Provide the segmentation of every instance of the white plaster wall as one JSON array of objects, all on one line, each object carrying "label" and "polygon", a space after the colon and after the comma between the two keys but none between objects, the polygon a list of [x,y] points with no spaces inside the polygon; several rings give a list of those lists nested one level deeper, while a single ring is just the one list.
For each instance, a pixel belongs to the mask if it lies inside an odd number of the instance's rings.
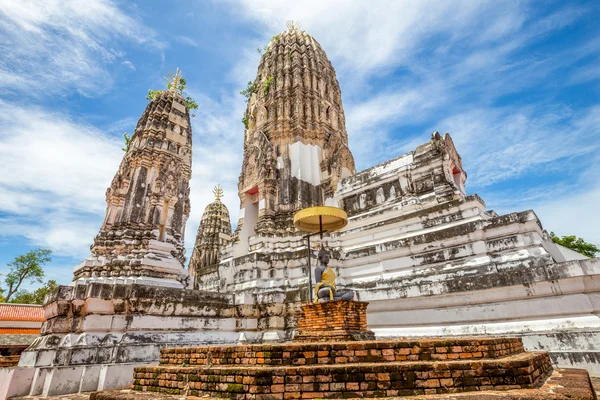
[{"label": "white plaster wall", "polygon": [[34,370],[30,368],[17,368],[0,368],[0,400],[5,400],[10,397],[17,396],[24,396],[29,394],[29,390],[33,379]]},{"label": "white plaster wall", "polygon": [[302,180],[316,186],[321,184],[320,158],[321,150],[320,146],[314,145],[307,145],[301,142],[295,142],[289,146],[289,155],[291,163],[291,171],[292,177]]},{"label": "white plaster wall", "polygon": [[247,199],[245,208],[241,213],[243,216],[244,222],[239,234],[239,242],[234,245],[233,250],[233,256],[236,257],[242,256],[248,254],[249,244],[249,238],[255,234],[254,229],[258,220],[258,203],[253,203]]}]

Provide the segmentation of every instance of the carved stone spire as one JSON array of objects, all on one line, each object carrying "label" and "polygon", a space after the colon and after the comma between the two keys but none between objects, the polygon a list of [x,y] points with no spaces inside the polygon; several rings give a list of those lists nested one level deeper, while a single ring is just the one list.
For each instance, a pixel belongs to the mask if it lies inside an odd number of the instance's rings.
[{"label": "carved stone spire", "polygon": [[[334,70],[324,51],[314,38],[298,28],[296,23],[289,23],[289,29],[272,38],[261,60],[245,115],[244,161],[239,180],[239,193],[242,211],[237,234],[245,237],[263,233],[294,232],[291,220],[294,211],[308,206],[325,204],[332,197],[339,179],[352,175],[355,171],[354,160],[349,149],[340,89]],[[256,213],[253,204],[259,205],[257,217],[248,213]],[[249,222],[253,225],[244,232],[244,224]]]},{"label": "carved stone spire", "polygon": [[231,226],[229,214],[227,207],[221,201],[224,192],[219,184],[212,190],[215,197],[215,201],[208,205],[205,209],[197,232],[197,236],[188,268],[193,281],[193,287],[198,289],[204,277],[217,272],[222,247],[231,240]]},{"label": "carved stone spire", "polygon": [[[179,287],[186,286],[188,274],[184,266],[184,228],[190,212],[189,195],[189,182],[191,175],[192,130],[186,102],[179,90],[156,91],[139,121],[119,168],[106,192],[107,210],[102,226],[91,247],[92,255],[81,263],[74,272],[74,280],[82,283],[95,281],[126,282]],[[178,82],[181,77],[179,70],[174,79]]]}]

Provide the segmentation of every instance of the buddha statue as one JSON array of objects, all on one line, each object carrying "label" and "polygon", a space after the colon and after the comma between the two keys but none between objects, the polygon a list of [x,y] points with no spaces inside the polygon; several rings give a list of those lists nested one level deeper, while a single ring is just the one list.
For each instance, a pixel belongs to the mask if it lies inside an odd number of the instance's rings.
[{"label": "buddha statue", "polygon": [[336,290],[335,281],[336,275],[332,268],[328,266],[330,259],[329,251],[322,249],[318,252],[318,258],[320,263],[315,269],[315,277],[316,285],[314,289],[315,297],[315,302],[318,302],[334,300],[353,300],[355,292],[347,290]]}]

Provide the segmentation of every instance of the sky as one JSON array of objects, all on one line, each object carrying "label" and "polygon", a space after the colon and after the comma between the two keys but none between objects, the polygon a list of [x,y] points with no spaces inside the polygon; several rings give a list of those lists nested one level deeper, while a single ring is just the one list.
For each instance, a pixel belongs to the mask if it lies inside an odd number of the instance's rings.
[{"label": "sky", "polygon": [[132,133],[147,104],[147,90],[164,88],[163,76],[179,67],[188,81],[188,92],[200,105],[193,120],[192,212],[186,227],[186,249],[189,257],[203,209],[213,200],[212,187],[222,184],[233,224],[238,220],[237,182],[242,163],[244,98],[238,93],[255,77],[260,55],[256,49],[264,47],[273,36],[286,29],[286,21],[295,20],[321,44],[335,68],[341,88],[350,145],[359,171],[403,154],[428,141],[433,131],[451,134],[467,172],[466,192],[479,194],[490,208],[501,214],[534,209],[546,230],[562,235],[574,234],[600,245],[600,31],[600,3],[596,1],[392,1],[306,0],[299,2],[262,0],[176,1],[40,0],[0,0],[0,274],[9,271],[6,265],[18,255],[38,247],[52,249],[54,258],[46,268],[46,277],[68,285],[75,266],[84,259],[105,215],[105,193],[122,159],[123,132]]}]

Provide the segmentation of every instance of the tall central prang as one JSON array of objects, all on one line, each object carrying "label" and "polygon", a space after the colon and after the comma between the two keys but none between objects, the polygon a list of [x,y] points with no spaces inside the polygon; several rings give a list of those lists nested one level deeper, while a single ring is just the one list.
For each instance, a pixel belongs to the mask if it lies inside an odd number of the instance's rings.
[{"label": "tall central prang", "polygon": [[333,67],[322,48],[314,38],[290,23],[289,29],[272,38],[264,52],[254,82],[249,85],[247,110],[244,116],[245,132],[243,165],[238,184],[241,207],[240,218],[235,236],[243,242],[253,234],[294,233],[292,218],[294,212],[305,207],[332,203],[336,186],[341,179],[355,173],[354,160],[349,149],[340,89]]}]

